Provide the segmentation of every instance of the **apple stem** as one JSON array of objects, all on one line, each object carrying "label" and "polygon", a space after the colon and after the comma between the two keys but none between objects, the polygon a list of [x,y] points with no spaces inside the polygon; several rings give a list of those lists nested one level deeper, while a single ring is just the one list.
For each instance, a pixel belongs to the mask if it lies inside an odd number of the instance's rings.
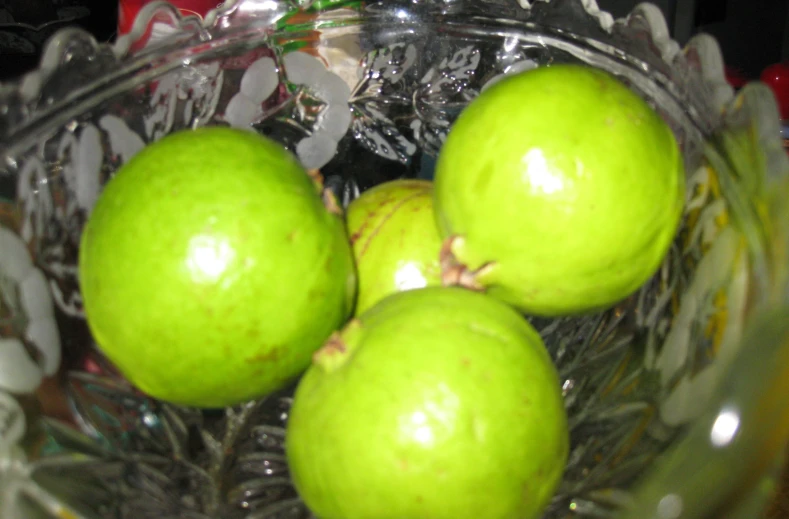
[{"label": "apple stem", "polygon": [[330,189],[324,187],[324,179],[319,169],[317,168],[307,169],[307,174],[310,178],[315,186],[316,190],[320,193],[323,203],[326,208],[330,213],[342,216],[344,212],[343,209]]},{"label": "apple stem", "polygon": [[455,235],[447,238],[442,244],[439,258],[441,270],[441,280],[443,286],[459,286],[471,290],[481,292],[485,290],[484,286],[478,282],[477,277],[491,271],[495,268],[495,262],[488,262],[484,264],[476,270],[471,270],[465,265],[458,261],[453,251],[454,245],[462,238]]},{"label": "apple stem", "polygon": [[344,365],[352,355],[355,344],[358,342],[355,336],[362,330],[362,322],[358,319],[351,319],[342,331],[336,331],[331,334],[322,347],[315,352],[312,357],[313,364],[319,367],[325,372],[331,373]]},{"label": "apple stem", "polygon": [[308,169],[307,172],[308,176],[310,177],[316,186],[319,191],[323,189],[324,185],[324,180],[319,168]]},{"label": "apple stem", "polygon": [[337,215],[342,216],[344,212],[343,209],[338,202],[333,192],[330,189],[326,188],[322,190],[322,198],[324,205],[329,212]]},{"label": "apple stem", "polygon": [[343,357],[344,357],[348,350],[346,345],[338,332],[334,332],[319,350],[314,353],[312,359],[313,363],[321,368],[326,372],[332,372],[345,363]]}]

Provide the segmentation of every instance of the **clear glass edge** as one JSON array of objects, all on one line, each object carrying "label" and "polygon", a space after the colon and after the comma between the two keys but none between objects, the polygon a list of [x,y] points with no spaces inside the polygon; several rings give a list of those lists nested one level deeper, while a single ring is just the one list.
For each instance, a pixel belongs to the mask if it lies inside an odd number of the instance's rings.
[{"label": "clear glass edge", "polygon": [[[313,9],[314,1],[290,0],[275,2],[262,2],[258,0],[228,0],[220,8],[212,10],[202,20],[195,15],[185,16],[167,2],[158,0],[144,6],[138,14],[129,33],[121,36],[113,43],[97,43],[94,37],[80,28],[64,28],[55,33],[46,44],[38,67],[19,78],[0,84],[0,134],[5,126],[9,136],[34,121],[46,118],[47,113],[65,100],[47,100],[45,107],[33,102],[39,100],[48,79],[67,66],[74,57],[73,45],[88,46],[93,56],[79,56],[83,59],[99,56],[112,59],[117,67],[150,52],[163,49],[169,41],[181,41],[185,38],[208,42],[214,38],[254,28],[261,30],[273,28],[283,17],[301,10]],[[605,33],[610,33],[615,23],[627,24],[630,19],[637,17],[646,24],[640,28],[646,30],[649,41],[667,67],[677,71],[684,67],[683,56],[693,54],[698,61],[698,79],[704,83],[702,89],[713,99],[713,105],[694,109],[720,110],[733,96],[733,90],[725,79],[722,54],[716,40],[705,34],[700,34],[691,39],[684,48],[670,38],[668,26],[661,10],[650,2],[639,2],[627,16],[615,21],[611,15],[599,9],[595,0],[570,0],[580,4]],[[144,47],[152,22],[165,16],[176,31],[174,35],[154,46]],[[552,4],[560,0],[512,1],[527,12],[537,4]],[[10,121],[10,108],[15,108],[31,102],[31,108],[23,110],[20,121]],[[80,86],[79,90],[87,89],[105,78],[96,76]],[[327,10],[331,10],[335,2],[328,2]],[[559,30],[563,27],[546,27]],[[697,98],[695,104],[703,104]]]}]

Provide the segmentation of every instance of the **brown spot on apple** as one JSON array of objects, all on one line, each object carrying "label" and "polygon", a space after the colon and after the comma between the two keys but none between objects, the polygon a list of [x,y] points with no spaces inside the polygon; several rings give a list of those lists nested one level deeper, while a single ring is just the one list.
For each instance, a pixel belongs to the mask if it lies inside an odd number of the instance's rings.
[{"label": "brown spot on apple", "polygon": [[349,238],[352,246],[359,240],[368,227],[371,220],[375,213],[370,213],[367,218],[353,234]]},{"label": "brown spot on apple", "polygon": [[[410,201],[410,200],[419,195],[419,193],[413,193],[399,200],[390,211],[387,212],[382,218],[377,227],[371,232],[358,255],[360,259],[364,256],[371,243],[385,225],[397,212],[401,207]],[[387,204],[395,201],[395,199],[388,199],[386,202]],[[379,208],[383,207],[384,204],[380,204]],[[364,228],[364,224],[359,230],[360,231]],[[368,217],[368,221],[373,218]]]},{"label": "brown spot on apple", "polygon": [[248,358],[247,361],[249,363],[266,363],[272,361],[278,360],[282,355],[282,351],[278,348],[273,348],[266,351],[262,351]]}]

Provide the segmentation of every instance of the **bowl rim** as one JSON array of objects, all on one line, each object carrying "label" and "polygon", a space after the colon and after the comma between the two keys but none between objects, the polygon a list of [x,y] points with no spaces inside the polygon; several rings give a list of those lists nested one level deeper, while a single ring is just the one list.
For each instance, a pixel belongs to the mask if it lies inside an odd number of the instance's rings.
[{"label": "bowl rim", "polygon": [[[94,37],[81,28],[71,27],[58,30],[46,41],[37,67],[16,78],[0,83],[0,136],[5,141],[18,141],[16,137],[82,93],[96,89],[98,83],[106,82],[110,73],[130,73],[135,63],[142,68],[145,59],[160,53],[175,50],[178,44],[211,45],[224,38],[254,33],[268,33],[295,13],[335,12],[355,0],[328,0],[326,9],[289,1],[228,0],[202,17],[194,14],[185,15],[165,0],[156,0],[143,6],[137,15],[128,33],[120,36],[114,42],[98,43]],[[649,72],[657,75],[662,90],[674,95],[673,87],[679,87],[674,80],[679,79],[702,89],[699,93],[683,87],[683,93],[689,97],[691,111],[702,108],[708,118],[714,118],[734,96],[734,90],[726,79],[722,53],[716,40],[705,33],[697,34],[683,47],[671,38],[665,17],[660,9],[650,2],[639,3],[624,17],[615,19],[608,13],[599,9],[595,0],[570,0],[564,2],[578,5],[599,28],[602,34],[610,36],[616,28],[628,28],[640,33],[653,54],[648,58],[659,61],[668,70],[682,68],[681,75],[688,73],[690,77],[666,78],[653,67]],[[76,59],[101,61],[106,64],[99,76],[86,77],[71,88],[69,99],[46,98],[46,86],[71,66]],[[502,7],[507,1],[520,8],[526,24],[532,11],[562,4],[561,0],[477,0],[483,4]],[[153,21],[159,21],[169,26],[170,36],[153,42],[150,36]],[[643,57],[624,53],[632,69],[648,69],[650,65]],[[447,11],[437,7],[440,12],[448,12],[464,3],[435,1],[417,5],[451,6]],[[560,29],[555,34],[579,44],[580,38],[573,39],[573,32]],[[0,157],[11,155],[7,142],[0,142]],[[595,38],[585,37],[586,44],[593,46],[599,42]],[[553,30],[552,25],[540,25],[538,29]],[[599,48],[593,49],[601,54],[607,54]]]}]

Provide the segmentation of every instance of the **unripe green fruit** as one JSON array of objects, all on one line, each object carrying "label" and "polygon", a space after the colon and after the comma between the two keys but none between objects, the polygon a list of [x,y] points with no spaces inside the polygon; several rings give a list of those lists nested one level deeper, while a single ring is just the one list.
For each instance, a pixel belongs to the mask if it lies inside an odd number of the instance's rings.
[{"label": "unripe green fruit", "polygon": [[300,374],[309,364],[311,355],[350,314],[355,287],[353,260],[342,219],[325,208],[319,190],[294,157],[278,144],[251,132],[220,126],[174,133],[146,147],[121,168],[102,192],[83,232],[79,260],[80,282],[88,323],[102,351],[132,383],[151,396],[178,404],[202,407],[221,407],[256,398],[279,388]]},{"label": "unripe green fruit", "polygon": [[350,322],[315,354],[314,361],[297,387],[287,426],[287,459],[294,485],[311,511],[322,519],[530,519],[538,517],[553,495],[562,476],[568,454],[568,429],[558,376],[539,335],[518,312],[489,296],[457,287],[430,287],[395,293]]},{"label": "unripe green fruit", "polygon": [[358,276],[358,291],[355,315],[360,314],[385,297],[396,292],[441,284],[441,268],[439,264],[439,254],[441,243],[434,217],[432,183],[424,180],[393,180],[376,186],[366,191],[350,203],[346,212],[347,229],[353,246]]},{"label": "unripe green fruit", "polygon": [[439,229],[446,242],[445,268],[464,270],[463,285],[482,290],[527,313],[552,316],[594,311],[616,303],[634,292],[658,269],[676,233],[682,212],[685,184],[683,159],[671,129],[644,100],[607,72],[580,65],[550,65],[507,77],[480,94],[459,116],[439,154],[435,180],[435,204]]}]

